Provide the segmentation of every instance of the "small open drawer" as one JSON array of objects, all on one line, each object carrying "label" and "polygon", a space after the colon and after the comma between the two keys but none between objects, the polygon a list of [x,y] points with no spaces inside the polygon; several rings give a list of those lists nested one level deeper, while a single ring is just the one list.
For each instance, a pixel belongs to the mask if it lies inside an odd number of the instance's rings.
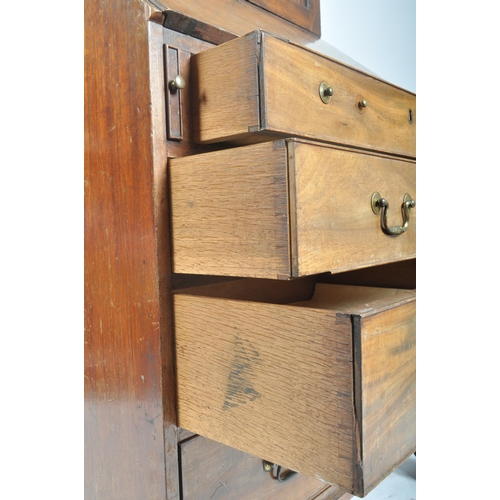
[{"label": "small open drawer", "polygon": [[[178,396],[178,426],[269,461],[339,486],[362,498],[415,450],[415,291],[312,283],[299,287],[295,283],[243,279],[233,282],[201,287],[174,295],[174,310]],[[288,287],[286,293],[278,293],[276,286]],[[293,301],[288,304],[271,303],[282,300]]]},{"label": "small open drawer", "polygon": [[194,110],[193,123],[194,141],[201,143],[227,142],[242,144],[267,141],[291,136],[340,144],[414,158],[416,154],[416,95],[309,49],[261,31],[255,31],[247,35],[193,55],[191,62],[191,86],[188,91]]}]

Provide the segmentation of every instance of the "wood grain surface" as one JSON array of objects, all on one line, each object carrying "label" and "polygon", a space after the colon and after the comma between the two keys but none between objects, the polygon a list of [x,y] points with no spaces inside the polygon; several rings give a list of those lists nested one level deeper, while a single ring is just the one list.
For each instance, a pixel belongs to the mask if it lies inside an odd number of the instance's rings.
[{"label": "wood grain surface", "polygon": [[268,278],[287,278],[330,272],[335,273],[416,258],[416,208],[411,211],[409,228],[403,235],[387,236],[380,227],[380,216],[374,214],[371,207],[372,193],[378,192],[389,201],[388,220],[390,226],[402,225],[401,206],[405,194],[409,193],[416,200],[415,162],[361,153],[316,143],[289,140],[255,145],[170,160],[170,196],[172,216],[173,272]]},{"label": "wood grain surface", "polygon": [[[409,447],[412,409],[405,390],[412,391],[411,359],[397,352],[397,329],[388,334],[394,351],[379,353],[392,359],[388,364],[395,372],[400,361],[404,369],[404,378],[400,383],[367,355],[354,368],[353,346],[359,345],[365,353],[377,348],[374,339],[381,323],[389,333],[398,316],[379,322],[363,316],[359,324],[369,332],[363,342],[352,344],[351,319],[332,312],[277,304],[311,298],[316,277],[289,281],[255,280],[250,287],[244,280],[215,283],[210,291],[201,287],[177,296],[180,330],[188,333],[177,338],[180,384],[188,383],[199,399],[179,394],[187,427],[181,430],[176,426],[176,396],[172,326],[171,287],[220,281],[221,277],[187,277],[171,280],[170,225],[167,185],[167,158],[188,155],[229,145],[194,145],[193,102],[210,102],[218,111],[217,123],[204,123],[205,132],[234,120],[238,125],[236,137],[248,135],[241,117],[251,117],[251,127],[260,126],[262,109],[257,92],[247,90],[259,87],[256,37],[242,37],[240,54],[225,57],[243,86],[231,85],[218,74],[220,59],[209,69],[220,86],[209,96],[195,89],[197,66],[188,54],[204,52],[211,44],[163,28],[158,22],[173,23],[172,29],[190,29],[180,17],[159,15],[163,4],[210,23],[202,31],[211,43],[218,43],[261,27],[300,43],[314,43],[317,38],[247,2],[228,0],[152,1],[159,9],[152,9],[147,2],[116,0],[106,3],[91,0],[85,4],[85,497],[91,500],[180,499],[177,441],[207,428],[235,447],[243,435],[244,447],[257,443],[258,459],[267,451],[285,467],[296,461],[307,464],[325,442],[336,468],[335,479],[360,491],[392,467],[385,457],[377,468],[379,454],[390,454],[398,437]],[[230,251],[243,254],[270,278],[290,277],[289,218],[287,151],[282,141],[279,148],[264,146],[257,163],[248,161],[245,176],[253,169],[259,180],[250,186],[233,177],[240,157],[236,151],[222,170],[219,184],[228,181],[233,193],[217,192],[214,201],[238,215],[244,212],[241,201],[267,217],[264,231],[250,213],[242,226],[229,222],[228,210],[197,205],[217,179],[199,179],[195,203],[189,207],[187,187],[179,173],[178,193],[198,224],[204,220],[223,221],[223,229],[213,238],[214,255],[228,233],[239,235],[228,245]],[[180,69],[189,83],[182,100],[183,141],[166,141],[165,69],[165,45],[181,48]],[[375,428],[380,412],[377,396],[381,391],[404,402],[403,407],[389,402],[384,406],[394,417],[397,427],[383,430],[390,437],[381,439]],[[367,440],[363,445],[374,457],[361,478],[351,468],[359,454],[360,431]],[[317,500],[336,500],[342,493],[334,487],[310,493]],[[359,394],[366,394],[363,409],[364,429],[356,422],[354,409]],[[249,410],[258,438],[251,438],[241,416]],[[233,259],[228,276],[254,264]],[[205,233],[201,226],[190,233],[188,249]],[[251,306],[243,301],[207,298],[203,294],[257,301]],[[248,234],[255,234],[251,251],[243,250]],[[226,462],[234,474],[243,472],[242,464]],[[218,95],[227,90],[232,103],[228,108]],[[193,176],[192,157],[181,166]],[[201,414],[216,419],[197,426]],[[245,99],[243,115],[232,106]],[[333,469],[323,464],[318,475],[325,476]],[[229,419],[229,431],[221,425],[219,415]],[[353,391],[352,386],[364,379],[367,385]],[[221,262],[220,254],[212,268],[216,274]],[[282,405],[277,417],[272,413],[275,403]],[[300,484],[317,484],[316,479],[306,478]],[[227,306],[233,302],[239,306],[230,314]],[[331,393],[332,376],[339,390]],[[216,386],[202,387],[210,377]],[[273,137],[271,132],[261,131],[266,140]],[[298,407],[298,419],[288,417]],[[191,369],[184,361],[193,355]],[[184,339],[190,338],[183,350],[179,348]],[[325,400],[329,411],[324,413],[321,406]],[[291,438],[304,446],[289,445]],[[207,396],[222,391],[219,399]],[[314,475],[315,466],[303,472]],[[319,390],[321,398],[309,397]],[[372,369],[376,375],[365,379]],[[312,426],[311,417],[320,419]]]},{"label": "wood grain surface", "polygon": [[153,184],[151,132],[151,103],[148,60],[148,7],[139,0],[103,2],[89,0],[85,6],[85,342],[85,498],[90,500],[166,499],[165,449],[163,435],[164,425],[157,248]]},{"label": "wood grain surface", "polygon": [[319,0],[247,0],[252,3],[261,7],[283,18],[288,20],[301,27],[321,37],[320,3]]},{"label": "wood grain surface", "polygon": [[[410,157],[416,157],[416,94],[405,91],[318,54],[313,53],[283,40],[264,33],[262,37],[261,73],[262,85],[261,107],[263,106],[261,128],[269,131],[348,145]],[[319,84],[324,81],[334,89],[334,94],[329,104],[322,103],[319,94]],[[368,107],[360,109],[358,103],[365,98]],[[413,123],[409,122],[409,108],[413,113]]]},{"label": "wood grain surface", "polygon": [[[193,60],[198,88],[195,109],[195,141],[202,143],[230,141],[235,144],[245,144],[292,136],[325,141],[414,158],[416,154],[416,99],[415,95],[327,57],[266,33],[255,31],[248,35],[199,54]],[[335,90],[329,104],[322,103],[319,93],[319,85],[324,81]],[[366,108],[358,105],[364,99],[367,103]],[[259,115],[254,108],[255,103],[260,106]],[[413,121],[408,120],[411,108]]]},{"label": "wood grain surface", "polygon": [[416,208],[411,210],[409,229],[399,236],[389,236],[383,233],[380,226],[380,216],[375,215],[371,208],[372,193],[378,192],[389,201],[388,224],[394,226],[402,226],[401,205],[407,192],[416,200],[416,169],[414,163],[365,154],[359,154],[329,147],[289,141],[290,175],[290,200],[292,275],[297,276],[320,273],[325,271],[338,272],[414,258],[416,254]]},{"label": "wood grain surface", "polygon": [[386,288],[342,285],[337,285],[316,283],[314,293],[310,299],[290,303],[291,306],[334,311],[344,314],[349,314],[359,316],[364,316],[372,314],[376,311],[382,311],[390,308],[399,306],[402,302],[406,303],[415,299],[415,290],[409,290]]},{"label": "wood grain surface", "polygon": [[353,444],[355,437],[352,385],[352,335],[349,317],[338,318],[328,311],[311,311],[304,308],[184,295],[174,295],[178,392],[178,420],[181,427],[267,460],[338,485],[351,487],[354,458]]},{"label": "wood grain surface", "polygon": [[176,347],[177,356],[179,426],[270,461],[338,485],[362,497],[411,453],[415,445],[415,409],[412,388],[415,380],[414,291],[317,284],[312,300],[286,305],[277,305],[190,295],[174,295]]},{"label": "wood grain surface", "polygon": [[[167,174],[167,160],[172,144],[180,141],[166,141],[167,133],[167,112],[165,85],[165,35],[167,31],[158,24],[149,21],[149,71],[151,126],[150,138],[152,149],[152,169],[154,178],[151,195],[153,199],[155,222],[153,229],[156,237],[156,254],[158,270],[159,304],[160,317],[158,331],[161,341],[160,353],[154,358],[162,368],[163,427],[164,431],[166,490],[168,500],[176,500],[180,499],[178,463],[178,430],[176,424],[176,411],[174,349],[172,325],[171,280],[170,233],[168,213]],[[182,110],[186,112],[188,100],[184,99]],[[184,56],[183,47],[176,46]],[[185,57],[181,56],[180,63],[185,62]]]},{"label": "wood grain surface", "polygon": [[285,304],[298,301],[302,301],[311,299],[314,293],[317,277],[313,276],[291,280],[253,279],[235,279],[228,281],[217,283],[210,283],[197,286],[192,284],[182,289],[176,289],[175,293],[181,294],[198,295],[206,297],[214,297],[247,300],[277,304]]},{"label": "wood grain surface", "polygon": [[173,269],[175,273],[188,273],[276,278],[290,275],[290,259],[289,252],[286,155],[284,144],[279,147],[269,142],[252,147],[251,154],[237,149],[232,149],[170,160],[169,176],[170,186]]},{"label": "wood grain surface", "polygon": [[258,29],[262,29],[271,33],[275,33],[288,39],[304,44],[311,43],[318,39],[318,35],[312,33],[268,11],[245,0],[212,0],[208,2],[204,0],[160,0],[155,0],[155,3],[162,4],[166,7],[184,14],[192,18],[235,34],[241,36]]},{"label": "wood grain surface", "polygon": [[341,489],[337,494],[335,490],[339,488],[333,485],[332,484],[332,489],[327,489],[323,491],[311,500],[349,500],[354,497],[349,493],[343,493]]},{"label": "wood grain surface", "polygon": [[394,309],[360,319],[359,323],[355,320],[355,338],[359,345],[359,355],[356,374],[361,383],[359,396],[361,403],[359,421],[362,437],[363,475],[363,490],[368,491],[375,486],[416,450],[416,348],[415,301]]},{"label": "wood grain surface", "polygon": [[219,46],[216,52],[212,49],[193,55],[191,71],[192,76],[194,103],[193,125],[195,141],[202,143],[232,139],[242,136],[248,135],[248,128],[252,126],[259,126],[258,63],[259,52],[257,48],[260,41],[260,32],[253,32],[248,35]]},{"label": "wood grain surface", "polygon": [[332,275],[325,273],[317,277],[319,282],[365,286],[412,289],[416,289],[416,259],[412,259],[352,271],[348,271]]},{"label": "wood grain surface", "polygon": [[345,492],[338,487],[329,485],[317,479],[302,475],[298,475],[282,483],[275,479],[276,470],[269,472],[264,471],[262,459],[247,454],[235,449],[199,436],[180,444],[183,495],[185,499],[194,500],[261,500],[336,500]]},{"label": "wood grain surface", "polygon": [[174,30],[195,39],[206,41],[215,45],[221,44],[231,40],[237,38],[236,34],[227,31],[201,21],[197,18],[194,18],[173,10],[169,9],[163,12],[164,17],[162,23],[164,27],[170,30]]}]

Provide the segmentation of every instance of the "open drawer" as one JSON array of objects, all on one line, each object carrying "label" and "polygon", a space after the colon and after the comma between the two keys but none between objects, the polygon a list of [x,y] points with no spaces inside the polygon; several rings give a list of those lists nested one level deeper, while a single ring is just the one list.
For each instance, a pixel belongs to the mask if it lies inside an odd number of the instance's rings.
[{"label": "open drawer", "polygon": [[[169,170],[173,273],[284,279],[328,272],[335,273],[416,258],[416,206],[409,207],[405,204],[416,201],[416,173],[415,162],[356,152],[324,144],[295,139],[288,139],[174,159],[170,161]],[[376,192],[390,203],[384,210],[372,207]],[[401,230],[400,234],[387,234],[385,229]],[[381,224],[385,216],[386,229]]]},{"label": "open drawer", "polygon": [[268,470],[264,469],[264,462],[259,458],[200,436],[196,436],[179,444],[181,479],[183,498],[187,500],[221,500],[225,499],[252,500],[350,500],[351,496],[335,485],[329,485],[315,478],[302,475],[285,476],[290,471],[283,471],[281,477],[286,479],[282,482],[277,480],[277,467],[273,467]]},{"label": "open drawer", "polygon": [[245,144],[292,136],[346,145],[414,158],[416,154],[416,95],[306,48],[261,31],[255,31],[247,35],[193,55],[191,75],[193,88],[188,89],[194,107],[193,128],[195,141],[200,143],[229,142],[236,144]]},{"label": "open drawer", "polygon": [[[312,298],[285,304],[271,303],[287,294],[275,293],[276,282],[255,288],[255,280],[238,280],[231,284],[209,285],[174,295],[174,312],[177,367],[178,425],[193,432],[280,465],[339,486],[362,498],[415,450],[415,291],[325,284],[309,284]],[[290,293],[288,300],[304,298]]]}]

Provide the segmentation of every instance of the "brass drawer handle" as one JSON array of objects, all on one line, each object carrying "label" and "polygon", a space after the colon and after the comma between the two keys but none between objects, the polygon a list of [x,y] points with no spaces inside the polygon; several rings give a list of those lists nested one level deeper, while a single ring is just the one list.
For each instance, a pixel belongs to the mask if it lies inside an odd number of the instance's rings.
[{"label": "brass drawer handle", "polygon": [[334,92],[333,88],[325,82],[320,83],[319,92],[320,97],[323,102],[323,103],[327,104],[330,102],[332,95],[333,97]]},{"label": "brass drawer handle", "polygon": [[263,463],[264,470],[267,472],[271,471],[275,466],[277,467],[276,471],[276,475],[275,479],[276,479],[280,482],[284,482],[290,479],[296,475],[299,474],[295,471],[290,470],[286,471],[282,476],[282,466],[280,466],[264,460]]},{"label": "brass drawer handle", "polygon": [[415,202],[408,193],[404,195],[403,202],[401,206],[401,210],[403,219],[403,225],[401,226],[387,227],[387,212],[389,208],[389,204],[387,200],[381,197],[381,195],[377,192],[372,195],[371,203],[373,212],[377,215],[381,213],[380,222],[382,230],[385,234],[392,235],[398,235],[404,233],[408,228],[410,220],[410,210],[415,207]]}]

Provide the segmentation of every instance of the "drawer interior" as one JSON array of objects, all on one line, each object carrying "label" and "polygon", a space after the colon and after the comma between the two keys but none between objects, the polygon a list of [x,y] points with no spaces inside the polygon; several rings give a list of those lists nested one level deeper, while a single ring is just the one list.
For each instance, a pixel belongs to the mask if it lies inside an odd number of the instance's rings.
[{"label": "drawer interior", "polygon": [[283,500],[294,498],[309,500],[320,498],[334,500],[342,496],[344,491],[336,486],[331,486],[317,479],[299,474],[292,477],[283,482],[279,482],[276,477],[277,471],[275,467],[269,471],[264,470],[264,460],[200,436],[196,436],[179,444],[179,453],[182,495],[184,499],[210,500],[225,499],[253,500],[257,498]]}]

